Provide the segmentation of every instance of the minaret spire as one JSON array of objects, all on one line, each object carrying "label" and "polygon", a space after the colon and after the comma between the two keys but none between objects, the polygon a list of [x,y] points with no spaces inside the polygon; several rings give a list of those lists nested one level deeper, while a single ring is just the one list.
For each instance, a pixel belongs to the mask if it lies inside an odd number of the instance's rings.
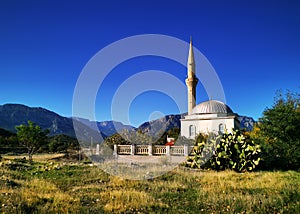
[{"label": "minaret spire", "polygon": [[[190,37],[190,44],[189,48],[188,63],[188,71],[192,71],[191,72],[195,71],[195,66],[194,55],[192,41],[192,37]],[[189,74],[190,76],[190,73]]]},{"label": "minaret spire", "polygon": [[192,110],[195,106],[196,100],[196,88],[198,81],[197,77],[195,75],[196,70],[195,69],[195,64],[193,48],[192,41],[192,37],[190,37],[189,53],[188,58],[187,69],[188,67],[188,76],[186,80],[186,83],[188,91],[188,114],[190,115],[192,111]]}]

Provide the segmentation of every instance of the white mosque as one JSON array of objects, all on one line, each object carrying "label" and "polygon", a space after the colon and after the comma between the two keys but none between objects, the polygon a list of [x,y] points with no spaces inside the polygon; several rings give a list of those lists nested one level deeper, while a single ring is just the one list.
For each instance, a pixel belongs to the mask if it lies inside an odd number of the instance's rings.
[{"label": "white mosque", "polygon": [[188,138],[193,139],[200,133],[223,133],[226,129],[229,133],[233,129],[239,129],[240,123],[237,118],[239,116],[233,112],[225,103],[215,100],[209,100],[196,105],[196,88],[198,81],[198,79],[195,74],[195,63],[193,49],[192,40],[190,43],[187,68],[188,66],[188,76],[186,80],[186,83],[188,91],[188,114],[181,119],[181,136],[184,136]]}]

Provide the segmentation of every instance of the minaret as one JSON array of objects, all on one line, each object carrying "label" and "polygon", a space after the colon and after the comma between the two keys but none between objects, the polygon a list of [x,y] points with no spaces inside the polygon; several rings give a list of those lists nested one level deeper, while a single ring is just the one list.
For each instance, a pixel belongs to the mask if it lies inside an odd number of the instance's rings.
[{"label": "minaret", "polygon": [[192,39],[190,39],[190,43],[188,59],[187,68],[188,66],[188,76],[186,80],[185,79],[188,91],[188,115],[190,115],[192,111],[192,110],[195,106],[196,100],[196,88],[198,81],[197,77],[195,75],[195,66],[194,55],[193,50]]}]

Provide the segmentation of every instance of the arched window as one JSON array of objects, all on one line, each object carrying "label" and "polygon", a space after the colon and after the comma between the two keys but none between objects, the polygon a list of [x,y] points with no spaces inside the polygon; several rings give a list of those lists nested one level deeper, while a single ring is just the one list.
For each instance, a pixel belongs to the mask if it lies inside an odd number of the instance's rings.
[{"label": "arched window", "polygon": [[219,131],[220,133],[224,133],[224,124],[219,124]]},{"label": "arched window", "polygon": [[192,125],[190,125],[189,128],[189,136],[191,137],[195,137],[196,133],[196,126]]}]

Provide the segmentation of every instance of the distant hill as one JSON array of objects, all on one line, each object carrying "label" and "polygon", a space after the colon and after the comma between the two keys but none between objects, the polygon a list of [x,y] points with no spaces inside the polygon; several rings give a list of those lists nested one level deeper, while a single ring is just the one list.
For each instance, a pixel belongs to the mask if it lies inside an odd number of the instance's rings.
[{"label": "distant hill", "polygon": [[2,128],[0,128],[0,137],[8,137],[16,135],[16,134],[10,131],[6,130]]},{"label": "distant hill", "polygon": [[139,126],[138,129],[145,133],[146,132],[152,134],[150,135],[163,131],[167,131],[171,129],[176,127],[180,129],[180,119],[181,119],[183,115],[179,114],[175,114],[177,115],[168,115],[159,119],[148,122],[146,122]]},{"label": "distant hill", "polygon": [[[64,117],[52,111],[39,107],[29,107],[24,105],[18,104],[7,104],[3,105],[0,105],[0,128],[13,132],[16,132],[15,126],[23,124],[27,124],[28,120],[29,120],[40,126],[43,129],[49,129],[51,135],[65,134],[72,137],[76,137],[74,129],[73,122],[72,118]],[[97,122],[97,127],[95,127],[94,123],[86,119],[78,118],[73,118],[75,119],[77,131],[81,133],[86,139],[80,139],[83,140],[88,140],[92,135],[96,142],[99,130],[103,138],[105,138],[113,134],[120,130],[124,129],[131,129],[135,127],[121,124],[123,123],[111,121]]]},{"label": "distant hill", "polygon": [[28,120],[30,120],[44,129],[49,129],[51,135],[61,134],[65,134],[71,136],[76,136],[73,127],[73,123],[71,119],[61,116],[53,112],[43,108],[38,107],[34,107],[34,108],[19,104],[6,104],[4,105],[0,105],[0,127],[13,132],[16,132],[15,126],[22,124],[27,124]]},{"label": "distant hill", "polygon": [[128,125],[124,125],[123,123],[114,121],[104,121],[100,122],[97,122],[98,129],[107,136],[110,136],[116,133],[117,132],[121,131],[125,129],[129,130],[136,129],[135,127]]},{"label": "distant hill", "polygon": [[124,125],[123,123],[114,121],[110,121],[94,122],[87,119],[79,118],[73,118],[75,119],[81,123],[86,125],[87,126],[88,126],[94,130],[98,130],[101,132],[103,136],[107,137],[112,135],[125,129],[129,130],[136,129],[135,127],[128,125]]},{"label": "distant hill", "polygon": [[[43,129],[47,129],[50,131],[50,135],[64,134],[72,137],[76,137],[73,125],[73,119],[61,116],[56,113],[43,108],[37,107],[29,107],[24,105],[18,104],[6,104],[4,105],[0,105],[0,128],[13,132],[17,132],[16,131],[15,127],[22,124],[27,124],[28,120],[29,120],[40,126]],[[75,121],[77,125],[76,126],[77,130],[83,133],[80,140],[85,141],[90,141],[91,137],[94,137],[95,140],[97,140],[97,136],[99,136],[98,132],[92,129],[88,126],[79,122],[80,121]],[[107,137],[104,135],[103,133],[103,137]]]},{"label": "distant hill", "polygon": [[[16,132],[15,127],[21,124],[27,124],[28,120],[30,120],[44,129],[49,129],[51,135],[65,134],[72,137],[76,137],[73,125],[73,121],[72,118],[64,117],[56,113],[40,107],[30,107],[19,104],[7,104],[3,105],[0,105],[0,128],[13,132]],[[78,139],[80,140],[89,141],[92,136],[95,141],[100,141],[96,138],[99,136],[99,131],[103,138],[110,136],[121,130],[126,129],[130,130],[136,128],[129,125],[125,125],[120,122],[112,121],[92,122],[86,119],[78,118],[73,118],[75,119],[77,131],[80,132],[83,139]],[[180,128],[180,120],[184,114],[177,114],[175,115],[168,115],[159,119],[144,123],[137,128],[144,132],[154,134],[161,132],[167,131],[175,127]],[[240,116],[238,118],[241,124],[241,128],[245,128],[247,130],[252,130],[255,122],[252,117]]]}]

